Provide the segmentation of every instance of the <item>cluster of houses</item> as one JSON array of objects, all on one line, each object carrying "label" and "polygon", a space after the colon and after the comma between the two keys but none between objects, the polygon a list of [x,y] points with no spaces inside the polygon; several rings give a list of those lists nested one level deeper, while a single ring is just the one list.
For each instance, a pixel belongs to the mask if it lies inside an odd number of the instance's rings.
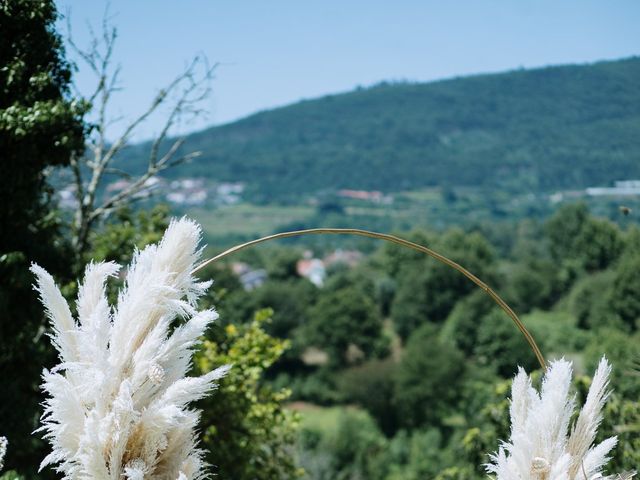
[{"label": "cluster of houses", "polygon": [[[348,268],[353,268],[362,260],[363,256],[361,252],[354,250],[346,250],[338,249],[321,258],[314,257],[312,251],[306,251],[301,259],[296,263],[296,271],[299,276],[307,279],[316,286],[321,287],[326,279],[328,270],[338,265],[343,265]],[[250,291],[262,285],[267,280],[268,275],[266,270],[253,268],[249,265],[243,262],[233,262],[230,267],[240,280],[245,290]]]},{"label": "cluster of houses", "polygon": [[349,189],[341,189],[343,190],[338,190],[337,195],[340,197],[349,199],[365,201],[374,203],[385,204],[389,204],[393,203],[393,197],[390,195],[385,195],[383,192],[377,191],[353,190]]},{"label": "cluster of houses", "polygon": [[[136,198],[146,198],[152,195],[162,198],[169,203],[180,206],[198,206],[209,205],[218,206],[233,205],[239,203],[245,190],[245,184],[240,182],[212,182],[202,178],[185,178],[173,180],[169,180],[159,177],[152,177],[145,182],[144,188],[135,195]],[[337,197],[380,204],[393,204],[393,197],[380,191],[373,191],[342,189],[337,191]],[[61,208],[74,208],[76,204],[75,191],[72,184],[58,191]],[[106,194],[113,194],[128,189],[132,184],[133,180],[125,179],[118,179],[106,185]]]},{"label": "cluster of houses", "polygon": [[[135,194],[133,198],[146,198],[152,195],[163,199],[171,204],[182,206],[194,206],[213,205],[220,206],[237,204],[242,200],[245,184],[238,182],[229,182],[213,183],[200,178],[184,178],[170,181],[159,177],[152,177],[145,182],[142,189]],[[71,209],[76,207],[77,203],[74,185],[68,185],[58,191],[60,208]],[[109,196],[125,190],[132,186],[132,180],[124,179],[118,179],[106,185],[105,194]]]},{"label": "cluster of houses", "polygon": [[185,178],[171,181],[167,184],[163,192],[166,201],[172,204],[184,206],[201,206],[205,204],[222,205],[233,205],[241,201],[244,190],[244,184],[239,182],[225,182],[213,184],[200,178]]},{"label": "cluster of houses", "polygon": [[587,188],[586,192],[588,196],[640,196],[640,180],[627,180],[623,181],[617,181],[614,183],[614,187],[595,187]]},{"label": "cluster of houses", "polygon": [[584,190],[577,190],[558,192],[551,194],[549,198],[552,203],[557,203],[561,201],[581,198],[585,196],[592,197],[627,197],[640,196],[640,180],[625,180],[614,182],[614,187],[589,187]]},{"label": "cluster of houses", "polygon": [[327,271],[332,267],[339,265],[343,265],[349,268],[355,267],[362,259],[362,253],[356,250],[346,250],[338,249],[320,259],[314,257],[311,251],[306,251],[302,259],[297,262],[296,268],[298,275],[309,280],[310,282],[319,287],[323,285],[327,275]]}]

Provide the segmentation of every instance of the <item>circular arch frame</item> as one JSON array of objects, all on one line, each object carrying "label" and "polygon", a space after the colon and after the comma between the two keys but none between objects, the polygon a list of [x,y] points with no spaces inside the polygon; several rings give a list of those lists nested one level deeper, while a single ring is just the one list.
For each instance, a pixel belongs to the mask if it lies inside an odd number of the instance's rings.
[{"label": "circular arch frame", "polygon": [[525,338],[536,357],[541,367],[546,371],[546,363],[541,351],[534,338],[512,309],[492,288],[461,265],[429,248],[394,235],[353,228],[315,228],[283,232],[266,236],[243,243],[230,248],[200,263],[191,273],[195,274],[209,265],[227,256],[258,244],[273,240],[308,235],[326,234],[343,235],[352,235],[377,239],[402,246],[417,251],[421,252],[458,271],[482,290],[508,315]]}]

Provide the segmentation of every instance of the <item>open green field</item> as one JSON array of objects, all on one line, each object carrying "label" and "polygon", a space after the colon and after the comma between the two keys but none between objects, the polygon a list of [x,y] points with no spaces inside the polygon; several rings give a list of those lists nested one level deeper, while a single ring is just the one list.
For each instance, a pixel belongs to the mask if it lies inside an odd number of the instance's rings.
[{"label": "open green field", "polygon": [[[496,222],[517,222],[525,218],[542,220],[550,215],[565,202],[552,203],[548,196],[528,194],[516,195],[501,190],[455,189],[446,193],[437,187],[396,193],[391,203],[378,203],[351,199],[337,198],[328,203],[329,209],[321,202],[316,206],[306,204],[294,205],[283,205],[273,204],[261,205],[246,203],[223,207],[209,206],[175,210],[176,215],[186,214],[202,223],[207,243],[225,246],[285,230],[323,227],[346,228],[358,228],[380,231],[404,231],[420,228],[431,230],[442,230],[451,226],[470,227]],[[625,205],[632,212],[640,211],[639,198],[589,197],[584,196],[579,199],[586,203],[593,213],[624,225],[630,220],[621,213],[620,206]],[[314,240],[304,239],[307,243]]]},{"label": "open green field", "polygon": [[220,239],[238,237],[262,236],[272,233],[283,225],[302,220],[312,215],[314,211],[313,207],[299,206],[263,206],[247,204],[241,204],[233,206],[213,209],[196,208],[189,211],[189,215],[201,223],[206,237],[210,239]]},{"label": "open green field", "polygon": [[327,432],[337,431],[341,416],[345,410],[359,410],[355,407],[343,406],[324,407],[317,405],[300,402],[295,402],[288,407],[299,413],[301,421],[302,428]]}]

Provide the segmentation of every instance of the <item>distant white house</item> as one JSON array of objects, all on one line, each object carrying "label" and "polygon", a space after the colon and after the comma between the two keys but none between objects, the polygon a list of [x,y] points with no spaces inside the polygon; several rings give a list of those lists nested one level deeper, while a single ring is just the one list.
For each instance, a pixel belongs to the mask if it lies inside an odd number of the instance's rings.
[{"label": "distant white house", "polygon": [[223,205],[232,205],[237,203],[241,200],[241,196],[244,191],[245,187],[244,183],[236,182],[226,182],[218,185],[216,189],[216,203]]},{"label": "distant white house", "polygon": [[267,274],[266,270],[262,269],[257,269],[255,270],[251,270],[240,276],[240,280],[242,284],[244,289],[248,291],[252,290],[260,286],[265,282],[267,278]]},{"label": "distant white house", "polygon": [[231,267],[232,271],[237,275],[245,290],[248,291],[252,290],[262,285],[266,280],[268,275],[265,269],[252,269],[248,264],[241,262],[232,262]]},{"label": "distant white house", "polygon": [[618,188],[629,188],[640,189],[640,180],[627,180],[623,181],[616,181],[614,185]]},{"label": "distant white house", "polygon": [[169,184],[169,191],[165,196],[166,200],[174,204],[195,206],[204,204],[208,197],[208,193],[203,179],[187,178],[183,179],[175,180]]},{"label": "distant white house", "polygon": [[167,201],[177,204],[186,205],[202,205],[206,200],[208,195],[205,189],[188,192],[183,191],[171,192],[166,195]]},{"label": "distant white house", "polygon": [[225,182],[218,185],[217,189],[217,193],[220,195],[239,194],[243,193],[245,187],[243,183],[239,182]]},{"label": "distant white house", "polygon": [[298,261],[296,267],[297,273],[302,277],[306,278],[316,286],[321,287],[323,284],[326,277],[326,271],[323,261],[317,258],[305,258]]},{"label": "distant white house", "polygon": [[377,203],[389,204],[393,203],[393,197],[389,195],[386,195],[379,191],[368,191],[360,190],[342,189],[337,192],[338,196],[351,199],[367,201]]},{"label": "distant white house", "polygon": [[587,196],[640,196],[640,180],[625,180],[623,181],[617,181],[614,183],[614,187],[591,187],[586,189]]},{"label": "distant white house", "polygon": [[361,252],[356,250],[349,250],[337,249],[324,257],[323,262],[325,268],[338,264],[343,264],[351,268],[355,267],[362,260],[363,256]]},{"label": "distant white house", "polygon": [[343,264],[350,268],[355,267],[362,259],[362,253],[356,250],[346,250],[338,249],[333,252],[325,256],[324,259],[314,258],[312,251],[306,251],[303,259],[299,260],[296,265],[296,270],[299,276],[306,278],[315,285],[319,287],[323,285],[327,275],[327,269],[332,266],[338,264]]}]

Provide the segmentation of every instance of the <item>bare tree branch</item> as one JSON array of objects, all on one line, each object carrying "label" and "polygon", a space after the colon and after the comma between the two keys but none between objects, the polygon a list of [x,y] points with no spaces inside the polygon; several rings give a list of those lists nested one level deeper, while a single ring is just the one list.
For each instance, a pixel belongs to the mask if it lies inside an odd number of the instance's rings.
[{"label": "bare tree branch", "polygon": [[[209,65],[205,56],[198,55],[167,85],[159,90],[146,109],[126,125],[115,139],[110,142],[114,121],[107,118],[113,94],[119,90],[120,65],[113,65],[114,50],[118,36],[116,28],[111,25],[107,7],[103,19],[99,36],[89,27],[91,40],[87,49],[80,48],[73,40],[70,20],[67,14],[68,43],[73,51],[96,76],[96,86],[86,98],[96,118],[88,138],[89,155],[72,160],[73,179],[78,204],[74,218],[74,243],[78,255],[82,255],[88,247],[89,233],[96,223],[105,217],[111,211],[136,199],[149,190],[149,181],[161,172],[199,156],[200,152],[191,152],[178,155],[185,142],[184,138],[174,139],[164,153],[160,152],[166,147],[174,127],[184,116],[195,117],[204,114],[200,104],[210,95],[212,79],[218,64]],[[110,165],[127,145],[134,134],[161,107],[168,107],[168,112],[160,132],[150,141],[147,170],[142,174],[135,177],[121,168],[115,168]],[[107,173],[112,173],[131,180],[128,186],[98,204],[97,197]]]}]

